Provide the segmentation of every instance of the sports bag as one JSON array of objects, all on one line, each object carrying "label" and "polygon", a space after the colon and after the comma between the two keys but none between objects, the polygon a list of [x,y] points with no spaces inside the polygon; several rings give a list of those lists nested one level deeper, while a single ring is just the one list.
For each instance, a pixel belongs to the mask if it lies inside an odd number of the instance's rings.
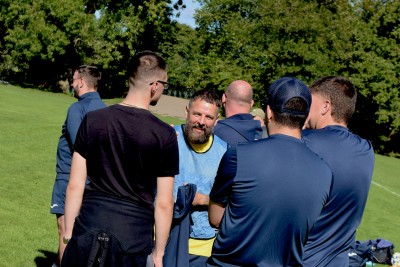
[{"label": "sports bag", "polygon": [[366,262],[372,260],[372,252],[373,244],[372,240],[368,240],[364,242],[358,241],[356,241],[354,248],[351,248],[348,253],[349,259],[349,266],[352,267],[361,267],[365,266]]},{"label": "sports bag", "polygon": [[372,241],[373,245],[372,250],[373,261],[382,264],[391,264],[391,259],[393,255],[394,251],[394,244],[391,242],[387,240],[383,239],[377,239]]}]

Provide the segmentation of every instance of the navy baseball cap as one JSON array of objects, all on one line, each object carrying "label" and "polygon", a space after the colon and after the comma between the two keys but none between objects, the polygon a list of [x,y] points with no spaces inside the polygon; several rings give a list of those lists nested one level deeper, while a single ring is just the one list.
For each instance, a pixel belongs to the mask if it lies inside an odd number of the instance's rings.
[{"label": "navy baseball cap", "polygon": [[[288,113],[294,115],[308,115],[310,108],[312,100],[311,94],[308,87],[301,81],[299,79],[291,77],[283,77],[273,82],[269,88],[267,95],[266,104],[270,106],[272,110],[282,113]],[[285,108],[286,103],[293,98],[300,98],[304,100],[307,105],[307,111],[301,110],[289,109]]]}]

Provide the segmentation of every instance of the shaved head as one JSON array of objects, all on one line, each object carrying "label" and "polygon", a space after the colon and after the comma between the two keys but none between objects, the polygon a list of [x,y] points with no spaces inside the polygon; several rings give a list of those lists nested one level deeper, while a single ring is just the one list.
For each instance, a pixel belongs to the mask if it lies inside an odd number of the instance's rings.
[{"label": "shaved head", "polygon": [[222,98],[223,105],[225,113],[225,117],[229,117],[238,114],[249,113],[254,102],[253,99],[253,91],[251,85],[247,82],[243,80],[236,80],[229,85],[226,89],[224,94]]},{"label": "shaved head", "polygon": [[247,82],[243,80],[237,80],[233,82],[227,87],[227,88],[225,92],[226,95],[234,101],[239,102],[250,104],[252,103],[253,93],[253,91],[251,85]]}]

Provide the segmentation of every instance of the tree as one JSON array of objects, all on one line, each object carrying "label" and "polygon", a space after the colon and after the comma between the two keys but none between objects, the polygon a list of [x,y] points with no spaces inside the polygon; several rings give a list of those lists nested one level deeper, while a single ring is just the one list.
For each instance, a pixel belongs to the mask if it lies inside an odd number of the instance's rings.
[{"label": "tree", "polygon": [[353,67],[358,71],[353,76],[356,83],[362,95],[357,115],[358,122],[355,123],[363,134],[367,135],[375,143],[375,147],[379,152],[399,155],[400,149],[400,138],[399,134],[400,126],[400,99],[399,90],[400,86],[399,75],[400,67],[398,59],[400,55],[400,50],[399,46],[400,40],[400,3],[397,1],[381,1],[370,0],[366,1],[357,1],[355,6],[356,13],[364,23],[363,31],[359,35],[359,49],[365,52],[359,58],[357,63]]},{"label": "tree", "polygon": [[105,81],[103,95],[108,97],[121,96],[126,89],[126,68],[131,56],[139,51],[148,49],[159,52],[164,41],[168,39],[171,31],[171,22],[172,8],[169,1],[150,0],[146,1],[101,1],[75,0],[57,1],[53,0],[19,1],[8,1],[2,0],[0,33],[2,38],[0,42],[1,51],[0,74],[18,84],[57,90],[56,84],[59,80],[68,78],[72,69],[81,64],[93,64],[99,66],[103,71]]},{"label": "tree", "polygon": [[95,24],[95,16],[84,14],[83,3],[78,0],[68,0],[67,4],[63,2],[38,0],[40,1],[3,1],[2,17],[4,22],[3,27],[2,59],[0,70],[2,74],[18,84],[54,89],[59,80],[65,78],[72,68],[81,62],[81,58],[90,57],[96,46]]}]

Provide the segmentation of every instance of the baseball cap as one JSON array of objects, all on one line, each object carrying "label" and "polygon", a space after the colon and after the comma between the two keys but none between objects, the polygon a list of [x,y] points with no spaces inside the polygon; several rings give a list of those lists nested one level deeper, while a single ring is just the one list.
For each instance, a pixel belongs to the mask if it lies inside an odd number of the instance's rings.
[{"label": "baseball cap", "polygon": [[[273,82],[269,88],[267,95],[266,104],[270,106],[272,110],[282,113],[288,113],[294,115],[308,115],[312,100],[311,94],[308,87],[301,81],[299,79],[291,77],[283,77]],[[306,111],[302,110],[290,109],[285,108],[285,106],[289,100],[294,98],[299,98],[303,99],[307,103],[307,107]]]}]

